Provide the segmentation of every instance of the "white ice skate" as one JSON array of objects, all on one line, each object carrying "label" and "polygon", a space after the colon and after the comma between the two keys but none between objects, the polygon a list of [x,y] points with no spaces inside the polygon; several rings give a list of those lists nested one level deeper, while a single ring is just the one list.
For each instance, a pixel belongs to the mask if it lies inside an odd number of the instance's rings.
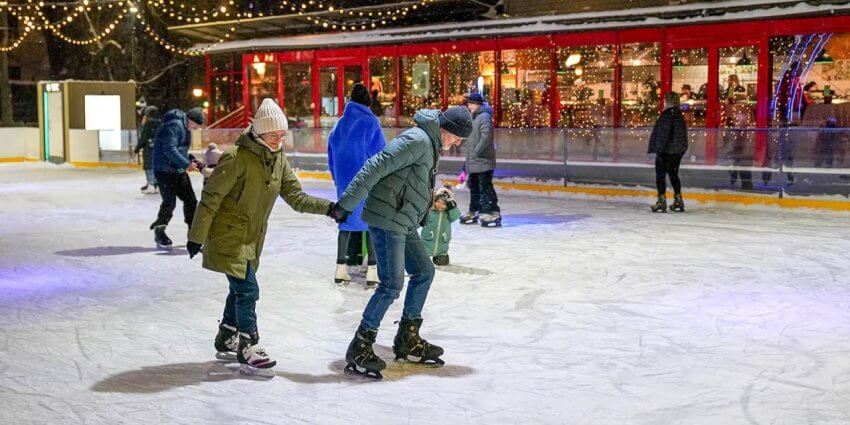
[{"label": "white ice skate", "polygon": [[343,264],[337,264],[336,269],[334,282],[337,284],[344,285],[348,285],[352,279],[348,272],[347,265]]},{"label": "white ice skate", "polygon": [[369,265],[367,269],[366,278],[366,282],[367,288],[373,288],[379,284],[380,282],[376,265]]},{"label": "white ice skate", "polygon": [[482,213],[479,217],[480,225],[483,227],[501,227],[502,223],[501,222],[501,216],[499,212],[487,214]]},{"label": "white ice skate", "polygon": [[239,335],[240,340],[237,355],[237,359],[240,364],[240,373],[246,375],[258,376],[272,378],[275,374],[272,368],[276,365],[276,361],[272,360],[266,353],[263,347],[258,344],[258,338],[257,334],[248,334],[240,332]]},{"label": "white ice skate", "polygon": [[158,187],[154,185],[149,185],[147,189],[143,192],[146,194],[152,195],[160,193],[159,192]]}]

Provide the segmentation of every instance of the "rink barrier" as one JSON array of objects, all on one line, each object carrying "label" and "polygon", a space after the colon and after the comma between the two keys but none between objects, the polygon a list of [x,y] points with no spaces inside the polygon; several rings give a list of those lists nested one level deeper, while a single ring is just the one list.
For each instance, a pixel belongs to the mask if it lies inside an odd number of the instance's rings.
[{"label": "rink barrier", "polygon": [[73,166],[79,168],[115,168],[138,169],[142,169],[142,164],[122,163],[98,162],[85,162],[73,161],[68,163]]},{"label": "rink barrier", "polygon": [[34,162],[38,162],[40,161],[36,158],[18,157],[8,157],[4,158],[0,158],[0,163],[13,163]]},{"label": "rink barrier", "polygon": [[[684,199],[688,201],[695,201],[702,204],[719,203],[727,203],[748,206],[770,206],[797,209],[805,208],[838,211],[850,211],[850,201],[804,198],[780,198],[768,195],[750,194],[688,192],[684,194]],[[494,186],[503,190],[514,190],[552,194],[553,193],[564,193],[599,197],[604,198],[640,198],[655,199],[657,195],[656,191],[643,189],[591,187],[575,186],[561,186],[538,184],[493,181]],[[296,173],[300,179],[309,179],[327,181],[333,181],[329,172],[300,171]],[[445,180],[455,185],[459,182],[455,180]],[[668,196],[672,198],[672,193]]]}]

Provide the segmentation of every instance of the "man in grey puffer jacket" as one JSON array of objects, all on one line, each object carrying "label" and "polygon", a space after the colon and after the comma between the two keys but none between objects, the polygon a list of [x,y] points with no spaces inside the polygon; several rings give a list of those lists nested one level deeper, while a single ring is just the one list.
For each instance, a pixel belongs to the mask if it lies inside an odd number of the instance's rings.
[{"label": "man in grey puffer jacket", "polygon": [[477,93],[473,93],[468,96],[468,107],[473,117],[472,132],[466,142],[466,170],[469,176],[467,182],[470,192],[470,204],[468,212],[461,219],[461,224],[472,224],[479,221],[483,227],[496,227],[501,226],[501,218],[497,195],[492,184],[493,174],[496,167],[496,154],[493,133],[493,120],[492,109],[484,101],[483,97]]},{"label": "man in grey puffer jacket", "polygon": [[380,282],[364,311],[361,323],[346,353],[346,371],[380,378],[380,373],[387,365],[372,350],[381,321],[394,300],[398,298],[404,284],[405,268],[410,275],[402,316],[393,346],[396,359],[406,359],[410,355],[430,363],[441,364],[442,347],[430,344],[419,336],[419,329],[422,323],[421,313],[434,275],[434,267],[417,230],[423,223],[431,206],[436,172],[440,150],[459,145],[472,132],[472,117],[465,107],[453,107],[442,113],[437,110],[420,110],[414,116],[415,126],[389,142],[383,150],[369,159],[355,176],[329,214],[341,223],[363,198],[367,198],[361,218],[368,224],[374,245]]}]

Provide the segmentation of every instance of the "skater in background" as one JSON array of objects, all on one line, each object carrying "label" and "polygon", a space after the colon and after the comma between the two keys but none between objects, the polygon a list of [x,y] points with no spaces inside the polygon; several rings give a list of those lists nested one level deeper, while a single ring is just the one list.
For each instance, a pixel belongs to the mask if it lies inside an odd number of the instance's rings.
[{"label": "skater in background", "polygon": [[255,308],[259,295],[259,289],[255,273],[258,269],[270,213],[278,196],[297,212],[327,215],[331,202],[305,194],[281,149],[288,127],[286,116],[274,100],[266,98],[257,110],[253,122],[241,135],[235,145],[223,154],[202,193],[202,197],[190,231],[187,249],[191,258],[203,249],[203,268],[226,274],[229,284],[229,291],[214,345],[220,356],[235,356],[240,364],[249,366],[246,371],[271,368],[276,364],[258,343],[259,339]]},{"label": "skater in background", "polygon": [[388,309],[399,296],[404,285],[405,271],[410,275],[402,316],[392,348],[397,359],[406,359],[410,356],[418,357],[423,362],[442,364],[443,349],[429,343],[419,336],[422,319],[422,311],[434,274],[434,266],[417,230],[422,225],[430,209],[440,150],[459,144],[472,132],[472,120],[468,109],[461,106],[450,108],[443,113],[436,110],[422,109],[414,115],[415,126],[390,141],[382,151],[368,160],[350,183],[337,204],[332,207],[331,215],[341,224],[363,199],[367,198],[362,217],[367,224],[375,246],[380,284],[365,308],[361,322],[348,348],[346,355],[346,371],[380,378],[380,373],[387,365],[372,349],[381,322]]},{"label": "skater in background", "polygon": [[[376,89],[371,91],[371,95],[370,102],[368,106],[374,115],[380,119],[384,115],[384,110],[383,106],[379,100],[379,91]],[[353,92],[352,94],[352,101],[353,99]]]},{"label": "skater in background", "polygon": [[153,106],[145,106],[141,122],[142,126],[137,145],[133,151],[137,154],[142,153],[143,167],[146,177],[146,184],[140,189],[142,193],[151,194],[155,194],[159,192],[154,172],[153,163],[154,137],[160,124],[159,111],[157,107]]},{"label": "skater in background", "polygon": [[202,170],[202,173],[204,177],[204,186],[205,186],[214,169],[218,163],[222,154],[222,152],[215,143],[208,143],[207,149],[204,153],[204,166]]},{"label": "skater in background", "polygon": [[191,143],[189,131],[202,128],[205,122],[204,111],[200,108],[194,108],[185,113],[178,109],[170,110],[163,116],[163,120],[155,135],[153,160],[156,180],[159,186],[162,199],[157,219],[149,227],[154,230],[156,244],[162,247],[171,248],[172,240],[166,235],[165,230],[171,219],[175,208],[177,197],[183,202],[184,221],[191,228],[197,201],[188,172],[198,171],[197,165],[190,159],[188,151]]},{"label": "skater in background", "polygon": [[497,196],[492,183],[493,175],[496,165],[496,154],[493,133],[493,126],[492,109],[484,101],[483,97],[477,93],[473,93],[468,96],[468,107],[473,117],[472,131],[466,142],[466,158],[465,169],[468,174],[467,185],[470,191],[470,203],[468,212],[461,218],[461,224],[472,224],[480,221],[482,227],[501,227],[501,216]]},{"label": "skater in background", "polygon": [[[342,116],[331,131],[328,138],[328,166],[333,178],[338,197],[342,196],[343,192],[357,173],[368,159],[382,150],[386,143],[378,119],[369,109],[372,100],[366,87],[361,83],[355,83],[352,88],[351,101],[346,105]],[[350,283],[351,277],[347,269],[347,256],[350,236],[353,232],[368,232],[368,226],[360,219],[365,201],[361,201],[352,211],[345,222],[339,225],[336,271],[334,279],[335,283]],[[366,245],[368,254],[366,280],[368,286],[377,285],[379,279],[372,241],[367,237]]]},{"label": "skater in background", "polygon": [[684,205],[681,193],[681,184],[678,173],[682,158],[688,147],[688,140],[687,129],[683,114],[679,107],[679,93],[670,92],[665,96],[664,109],[654,125],[650,138],[648,152],[656,155],[655,160],[656,180],[658,199],[655,205],[651,207],[652,212],[667,212],[666,191],[666,180],[668,175],[674,190],[674,202],[670,210],[684,212]]},{"label": "skater in background", "polygon": [[838,120],[834,117],[827,118],[823,129],[818,132],[815,151],[815,167],[833,168],[834,158],[842,138],[840,133],[836,129]]},{"label": "skater in background", "polygon": [[452,192],[448,185],[434,191],[434,201],[428,217],[427,224],[421,231],[421,236],[427,250],[435,265],[442,266],[449,265],[450,261],[448,253],[449,245],[452,235],[451,224],[459,219],[460,213]]}]

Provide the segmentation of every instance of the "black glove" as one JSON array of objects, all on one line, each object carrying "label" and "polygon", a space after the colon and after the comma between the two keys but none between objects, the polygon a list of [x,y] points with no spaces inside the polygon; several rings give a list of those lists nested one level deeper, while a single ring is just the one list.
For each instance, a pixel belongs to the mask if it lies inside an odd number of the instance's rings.
[{"label": "black glove", "polygon": [[350,214],[350,212],[344,209],[337,203],[332,203],[329,207],[326,215],[336,221],[336,223],[340,224],[345,222]]},{"label": "black glove", "polygon": [[189,241],[186,244],[186,248],[189,254],[190,258],[191,259],[201,251],[202,245],[195,242]]},{"label": "black glove", "polygon": [[457,208],[457,204],[455,200],[451,199],[446,202],[446,210],[450,210],[456,208]]}]

